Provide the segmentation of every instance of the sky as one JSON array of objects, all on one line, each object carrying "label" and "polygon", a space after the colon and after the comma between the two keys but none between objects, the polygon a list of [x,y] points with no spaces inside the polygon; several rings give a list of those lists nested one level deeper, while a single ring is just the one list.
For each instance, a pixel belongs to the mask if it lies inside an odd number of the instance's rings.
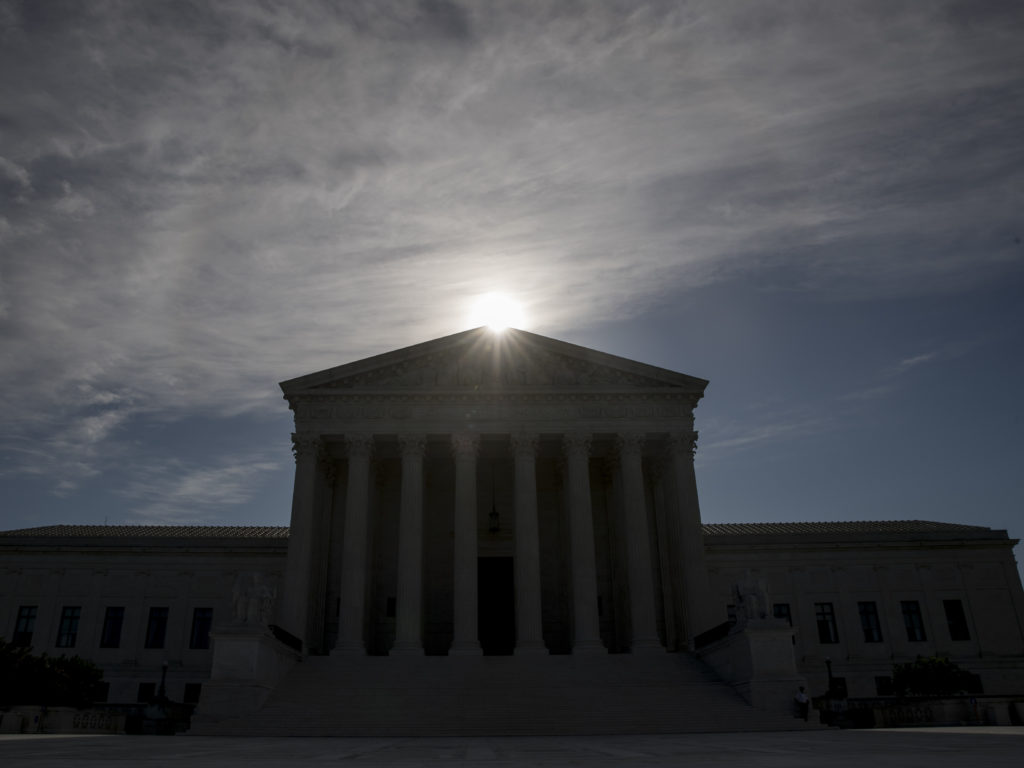
[{"label": "sky", "polygon": [[1024,537],[1024,6],[1016,2],[451,2],[14,2],[0,0],[0,529],[62,523],[288,524],[292,480],[291,417],[276,382],[466,329],[473,299],[498,290],[521,302],[527,330],[711,380],[696,415],[700,438],[696,462],[705,522],[923,519],[993,526]]}]

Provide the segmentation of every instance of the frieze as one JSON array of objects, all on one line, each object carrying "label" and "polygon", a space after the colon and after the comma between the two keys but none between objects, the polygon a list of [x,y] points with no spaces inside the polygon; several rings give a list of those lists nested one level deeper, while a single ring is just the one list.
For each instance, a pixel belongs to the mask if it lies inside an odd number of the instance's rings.
[{"label": "frieze", "polygon": [[324,404],[298,403],[295,409],[296,420],[303,423],[318,422],[386,421],[395,422],[424,419],[449,421],[453,424],[477,420],[508,420],[513,421],[532,420],[547,421],[586,420],[597,421],[601,420],[692,419],[692,411],[687,403],[669,403],[598,404],[574,402],[529,405],[510,403],[479,403],[470,408],[457,403],[392,404],[388,403],[355,403]]}]

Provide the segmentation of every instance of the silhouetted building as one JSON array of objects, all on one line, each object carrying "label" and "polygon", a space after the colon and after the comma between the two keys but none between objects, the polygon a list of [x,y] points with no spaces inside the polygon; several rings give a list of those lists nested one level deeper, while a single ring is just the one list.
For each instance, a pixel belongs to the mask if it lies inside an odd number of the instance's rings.
[{"label": "silhouetted building", "polygon": [[[940,653],[973,672],[986,693],[1024,692],[1024,597],[1006,531],[921,521],[701,525],[693,463],[697,437],[692,413],[708,382],[517,330],[499,335],[477,329],[284,382],[281,387],[295,415],[296,472],[290,529],[273,527],[55,526],[0,533],[0,630],[9,640],[50,653],[79,653],[104,666],[111,702],[144,697],[168,660],[168,694],[179,700],[202,696],[200,726],[212,732],[584,732],[599,730],[677,730],[752,727],[725,699],[736,695],[708,677],[699,657],[757,709],[785,713],[799,684],[861,697],[887,693],[893,663]],[[626,711],[643,715],[629,727]],[[305,705],[305,720],[288,716]]]}]

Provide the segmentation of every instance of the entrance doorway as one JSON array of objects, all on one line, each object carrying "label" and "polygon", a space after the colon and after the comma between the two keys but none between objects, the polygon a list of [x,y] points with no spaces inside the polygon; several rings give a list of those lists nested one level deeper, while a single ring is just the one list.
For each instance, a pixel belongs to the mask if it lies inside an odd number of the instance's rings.
[{"label": "entrance doorway", "polygon": [[478,561],[478,636],[484,655],[512,655],[515,644],[515,603],[513,557],[480,557]]}]

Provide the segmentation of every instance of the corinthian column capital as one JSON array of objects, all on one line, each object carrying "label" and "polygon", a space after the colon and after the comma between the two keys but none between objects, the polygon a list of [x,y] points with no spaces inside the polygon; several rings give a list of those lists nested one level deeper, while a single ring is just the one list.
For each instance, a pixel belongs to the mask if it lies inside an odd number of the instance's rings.
[{"label": "corinthian column capital", "polygon": [[563,444],[567,457],[573,457],[577,456],[588,457],[591,445],[591,435],[584,433],[566,433],[563,437]]},{"label": "corinthian column capital", "polygon": [[616,446],[620,456],[640,456],[645,440],[645,435],[638,433],[621,433],[616,436]]},{"label": "corinthian column capital", "polygon": [[373,440],[371,435],[354,433],[346,435],[345,442],[349,458],[369,458],[372,452],[373,446]]},{"label": "corinthian column capital", "polygon": [[539,439],[537,434],[522,432],[511,434],[511,442],[513,453],[518,457],[536,457]]},{"label": "corinthian column capital", "polygon": [[422,434],[399,434],[398,439],[403,457],[405,456],[422,458],[424,456],[426,447],[426,437]]},{"label": "corinthian column capital", "polygon": [[674,454],[687,454],[692,459],[696,453],[698,433],[694,431],[684,432],[674,433],[669,436],[668,443],[670,452]]},{"label": "corinthian column capital", "polygon": [[307,458],[317,458],[319,454],[321,443],[319,435],[306,433],[292,433],[291,437],[293,454],[296,461]]},{"label": "corinthian column capital", "polygon": [[451,435],[451,446],[453,454],[457,457],[467,458],[476,456],[478,452],[480,441],[480,435],[473,433],[455,433]]}]

